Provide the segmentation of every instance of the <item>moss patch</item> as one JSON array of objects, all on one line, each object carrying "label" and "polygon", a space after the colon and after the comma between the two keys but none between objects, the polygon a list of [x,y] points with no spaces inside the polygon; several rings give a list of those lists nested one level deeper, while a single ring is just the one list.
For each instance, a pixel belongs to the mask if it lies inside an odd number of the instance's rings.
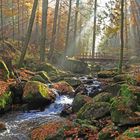
[{"label": "moss patch", "polygon": [[103,117],[108,114],[109,114],[110,110],[110,104],[105,102],[99,102],[91,103],[92,102],[85,104],[80,110],[77,114],[78,118],[83,119],[92,120],[97,119]]},{"label": "moss patch", "polygon": [[89,97],[85,95],[79,95],[81,94],[77,95],[76,94],[76,98],[75,96],[73,103],[72,104],[72,109],[74,112],[78,112],[83,105],[87,103],[92,101],[92,98]]},{"label": "moss patch", "polygon": [[9,91],[6,92],[1,95],[0,96],[0,109],[7,107],[6,106],[11,104],[12,100],[11,96],[11,92]]},{"label": "moss patch", "polygon": [[7,80],[9,77],[10,73],[5,63],[3,62],[5,61],[0,60],[0,74],[3,74],[0,76],[4,79],[2,80]]},{"label": "moss patch", "polygon": [[49,99],[53,96],[55,96],[50,91],[47,86],[47,85],[44,84],[40,82],[34,81],[30,81],[28,82],[27,82],[24,89],[24,93],[23,96],[29,99],[32,98],[36,97],[34,96],[39,96],[40,94],[40,96],[45,98],[48,99]]}]

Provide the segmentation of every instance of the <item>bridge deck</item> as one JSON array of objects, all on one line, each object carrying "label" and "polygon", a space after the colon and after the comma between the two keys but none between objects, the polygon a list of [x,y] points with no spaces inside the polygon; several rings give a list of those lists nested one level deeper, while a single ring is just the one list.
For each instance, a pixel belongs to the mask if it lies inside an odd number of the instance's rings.
[{"label": "bridge deck", "polygon": [[[113,56],[112,54],[108,54],[104,53],[103,54],[99,53],[95,53],[94,59],[93,57],[92,59],[92,55],[86,54],[82,54],[75,57],[78,59],[84,61],[119,61],[119,56]],[[123,59],[124,61],[128,61],[128,58],[124,57]]]}]

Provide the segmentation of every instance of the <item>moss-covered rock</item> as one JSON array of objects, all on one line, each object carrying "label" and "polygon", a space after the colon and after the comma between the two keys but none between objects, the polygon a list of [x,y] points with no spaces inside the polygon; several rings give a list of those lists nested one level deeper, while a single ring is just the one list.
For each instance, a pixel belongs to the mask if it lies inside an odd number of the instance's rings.
[{"label": "moss-covered rock", "polygon": [[0,95],[0,114],[6,112],[8,109],[9,111],[10,105],[11,107],[12,101],[11,92],[10,91],[6,91]]},{"label": "moss-covered rock", "polygon": [[79,110],[79,112],[77,114],[78,118],[83,119],[92,120],[101,118],[110,113],[110,104],[105,102],[91,102],[86,104]]},{"label": "moss-covered rock", "polygon": [[87,103],[92,101],[92,98],[89,97],[85,95],[77,94],[75,98],[74,99],[73,103],[72,104],[72,108],[73,112],[78,112],[83,105]]},{"label": "moss-covered rock", "polygon": [[37,71],[37,75],[40,75],[46,82],[47,83],[51,83],[49,76],[48,77],[47,72],[43,71],[39,71],[38,73]]},{"label": "moss-covered rock", "polygon": [[40,75],[36,75],[34,76],[29,80],[32,81],[36,81],[46,84],[46,82]]},{"label": "moss-covered rock", "polygon": [[140,138],[140,126],[136,126],[138,127],[134,127],[130,128],[124,132],[121,136],[117,137],[116,140],[139,140]]},{"label": "moss-covered rock", "polygon": [[113,78],[114,82],[119,82],[126,81],[128,76],[127,74],[119,74],[121,75],[117,75]]},{"label": "moss-covered rock", "polygon": [[81,81],[79,79],[70,77],[69,78],[67,77],[63,79],[65,80],[63,81],[65,81],[71,85],[71,86],[76,87],[80,85],[81,83]]},{"label": "moss-covered rock", "polygon": [[5,61],[0,60],[0,76],[3,80],[7,80],[9,77],[10,73],[5,63],[3,62]]},{"label": "moss-covered rock", "polygon": [[75,96],[74,95],[74,91],[73,87],[66,82],[65,81],[61,81],[57,83],[55,83],[53,84],[53,88],[54,88],[60,92],[60,94],[65,95]]},{"label": "moss-covered rock", "polygon": [[113,122],[119,125],[123,125],[136,124],[140,123],[140,117],[134,112],[137,111],[138,107],[137,99],[136,96],[133,95],[131,91],[127,85],[122,85],[120,92],[120,96],[116,97],[113,98],[111,102],[112,102],[111,105],[111,118]]},{"label": "moss-covered rock", "polygon": [[64,65],[64,67],[65,69],[74,73],[78,73],[82,74],[90,72],[89,71],[88,64],[84,62],[79,60],[73,59],[68,58],[65,62]]},{"label": "moss-covered rock", "polygon": [[97,95],[93,98],[93,102],[108,102],[109,103],[113,96],[111,93],[107,92],[103,92]]},{"label": "moss-covered rock", "polygon": [[116,74],[116,72],[114,71],[108,70],[104,70],[106,71],[102,71],[98,72],[97,76],[98,74],[98,78],[111,78],[115,76]]},{"label": "moss-covered rock", "polygon": [[58,75],[58,71],[57,68],[56,68],[50,64],[48,63],[43,63],[37,66],[37,71],[43,71],[47,72],[48,76],[53,76]]},{"label": "moss-covered rock", "polygon": [[30,104],[28,105],[32,107],[30,108],[36,108],[41,106],[41,107],[49,104],[53,102],[54,102],[55,98],[55,96],[52,91],[49,90],[47,86],[47,85],[44,84],[40,82],[34,81],[31,81],[27,82],[24,88],[23,99],[28,103]]},{"label": "moss-covered rock", "polygon": [[137,97],[137,102],[140,106],[140,86],[127,85],[128,87],[128,88],[133,95]]},{"label": "moss-covered rock", "polygon": [[119,129],[112,124],[113,125],[109,125],[103,128],[98,134],[98,139],[101,140],[115,140],[115,136],[116,138],[119,134]]},{"label": "moss-covered rock", "polygon": [[121,88],[121,85],[117,83],[113,84],[111,84],[106,87],[105,92],[109,92],[110,93],[114,96],[118,96]]}]

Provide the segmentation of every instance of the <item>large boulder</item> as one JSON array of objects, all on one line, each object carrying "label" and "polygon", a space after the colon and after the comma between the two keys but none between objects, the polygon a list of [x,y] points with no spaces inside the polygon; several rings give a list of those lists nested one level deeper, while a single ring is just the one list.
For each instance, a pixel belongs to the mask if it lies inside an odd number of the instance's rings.
[{"label": "large boulder", "polygon": [[110,104],[106,102],[92,102],[85,104],[79,111],[77,114],[78,118],[83,119],[92,120],[101,118],[109,114],[110,112]]},{"label": "large boulder", "polygon": [[113,78],[114,82],[120,82],[127,81],[128,77],[130,76],[126,74],[119,74],[121,75],[117,75]]},{"label": "large boulder", "polygon": [[46,84],[46,82],[40,75],[36,75],[34,76],[29,80],[32,81],[36,81]]},{"label": "large boulder", "polygon": [[55,83],[53,84],[53,88],[54,88],[60,92],[60,94],[65,95],[74,96],[74,91],[73,87],[66,82],[65,81],[61,81],[57,83]]},{"label": "large boulder", "polygon": [[46,105],[50,104],[50,103],[54,102],[55,98],[55,94],[50,90],[48,89],[47,85],[44,84],[40,82],[34,81],[31,81],[27,82],[24,88],[23,96],[23,100],[29,104],[29,110],[31,107],[31,109],[43,107]]},{"label": "large boulder", "polygon": [[96,95],[93,99],[94,102],[108,102],[109,103],[113,96],[111,93],[107,92],[101,92],[100,94]]},{"label": "large boulder", "polygon": [[90,72],[89,71],[88,64],[84,62],[79,60],[73,59],[68,58],[65,62],[64,65],[64,67],[65,69],[74,73],[78,73],[82,74]]},{"label": "large boulder", "polygon": [[131,91],[127,85],[122,85],[120,92],[120,96],[114,97],[111,102],[112,102],[111,105],[111,118],[112,120],[115,124],[123,126],[124,125],[130,125],[139,124],[140,122],[140,118],[139,114],[136,113],[138,108],[138,106],[137,97],[133,95]]},{"label": "large boulder", "polygon": [[63,81],[65,81],[71,85],[72,87],[76,87],[80,85],[82,83],[79,79],[71,77],[67,77],[63,79],[65,80]]},{"label": "large boulder", "polygon": [[48,63],[41,63],[43,64],[39,64],[37,67],[37,71],[43,71],[47,72],[48,76],[53,76],[58,75],[58,71],[55,67]]},{"label": "large boulder", "polygon": [[21,81],[20,83],[13,83],[9,85],[9,90],[11,91],[12,101],[13,104],[21,104],[22,103],[23,89],[26,83],[25,81]]},{"label": "large boulder", "polygon": [[75,98],[74,99],[73,103],[72,104],[72,108],[73,112],[78,112],[81,108],[81,106],[82,108],[84,104],[85,105],[87,103],[92,101],[92,98],[85,95],[77,94]]},{"label": "large boulder", "polygon": [[43,71],[39,71],[38,73],[37,71],[37,75],[41,76],[45,81],[47,83],[51,83],[49,76],[48,77],[47,72]]},{"label": "large boulder", "polygon": [[7,90],[8,91],[3,92],[0,96],[0,114],[2,114],[9,110],[11,107],[12,101],[11,92]]},{"label": "large boulder", "polygon": [[121,90],[121,85],[117,83],[113,84],[109,84],[109,85],[105,87],[104,91],[107,92],[111,93],[113,96],[118,96],[119,94],[120,88]]},{"label": "large boulder", "polygon": [[136,86],[128,85],[127,84],[128,88],[133,95],[137,97],[137,102],[140,106],[140,86]]},{"label": "large boulder", "polygon": [[115,76],[116,74],[116,72],[112,70],[106,70],[98,72],[97,76],[98,74],[98,78],[111,78]]},{"label": "large boulder", "polygon": [[5,61],[0,60],[0,76],[3,80],[7,80],[9,77],[10,72],[9,71],[5,63],[3,62]]}]

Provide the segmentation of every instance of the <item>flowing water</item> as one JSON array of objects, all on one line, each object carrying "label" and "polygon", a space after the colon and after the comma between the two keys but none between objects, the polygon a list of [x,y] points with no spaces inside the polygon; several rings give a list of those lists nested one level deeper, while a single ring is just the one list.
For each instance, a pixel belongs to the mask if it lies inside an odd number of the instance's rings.
[{"label": "flowing water", "polygon": [[[57,91],[54,88],[53,92],[54,91],[56,95],[56,99],[55,102],[48,107],[43,111],[41,112],[42,111],[33,110],[29,112],[24,112],[16,111],[5,114],[4,116],[0,118],[0,121],[5,122],[7,130],[0,133],[0,140],[29,140],[30,138],[30,132],[35,128],[41,125],[41,124],[45,124],[45,123],[57,120],[62,120],[65,118],[61,118],[59,115],[60,113],[63,109],[66,104],[72,105],[73,100],[74,99],[64,95],[59,96]],[[89,94],[94,94],[94,92],[101,89],[100,81],[99,83],[97,80],[98,79],[89,79],[85,76],[79,78],[84,85],[83,85],[85,88],[87,92],[86,94],[91,95]]]},{"label": "flowing water", "polygon": [[68,97],[64,95],[62,96],[57,96],[56,101],[48,107],[42,112],[38,111],[32,111],[28,113],[18,112],[12,112],[5,115],[1,118],[0,119],[1,120],[6,123],[7,130],[2,133],[0,133],[0,140],[29,140],[29,134],[33,128],[34,128],[40,125],[49,122],[47,121],[61,120],[64,118],[60,118],[58,114],[62,111],[65,104],[72,104],[73,99]]}]

